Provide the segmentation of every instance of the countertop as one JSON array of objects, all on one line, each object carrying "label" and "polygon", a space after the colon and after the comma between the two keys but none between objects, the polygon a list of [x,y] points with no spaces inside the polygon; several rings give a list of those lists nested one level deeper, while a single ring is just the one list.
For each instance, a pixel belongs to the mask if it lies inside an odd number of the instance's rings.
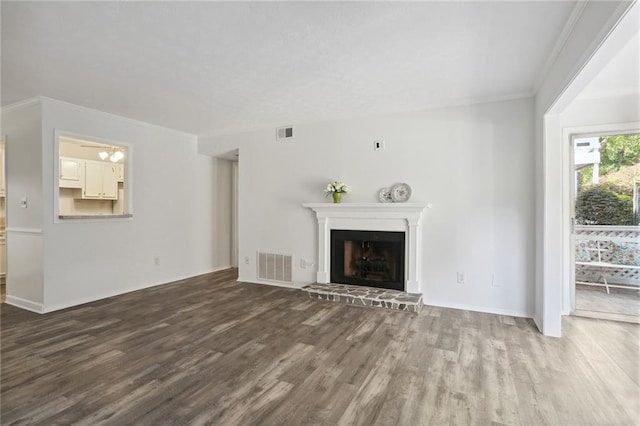
[{"label": "countertop", "polygon": [[130,218],[134,215],[130,214],[126,214],[110,215],[104,214],[106,215],[59,215],[58,218],[61,219],[105,219],[126,218]]}]

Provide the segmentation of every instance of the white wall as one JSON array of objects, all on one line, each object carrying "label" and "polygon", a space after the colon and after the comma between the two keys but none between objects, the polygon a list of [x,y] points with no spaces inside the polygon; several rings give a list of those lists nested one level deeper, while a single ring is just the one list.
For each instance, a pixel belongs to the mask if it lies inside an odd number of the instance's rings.
[{"label": "white wall", "polygon": [[[568,196],[565,189],[568,185],[565,168],[567,163],[566,150],[562,143],[562,128],[558,116],[602,68],[615,53],[600,47],[616,37],[616,33],[611,34],[612,30],[629,9],[631,2],[584,2],[584,9],[537,92],[535,117],[536,147],[536,295],[534,320],[545,335],[560,336],[563,294],[563,281],[565,277],[570,248],[566,237],[568,224],[568,218],[563,207]],[[623,47],[632,35],[626,36],[626,40],[618,42]]]},{"label": "white wall", "polygon": [[[7,274],[6,278],[7,302],[12,303],[20,303],[34,309],[43,304],[44,269],[43,264],[43,202],[41,136],[41,105],[36,102],[28,102],[2,111],[2,133],[6,138],[6,178]],[[27,208],[20,208],[20,200],[25,197],[28,199]]]},{"label": "white wall", "polygon": [[579,98],[575,100],[560,114],[560,124],[563,129],[569,128],[584,127],[622,123],[637,122],[640,118],[640,104],[639,100],[640,93],[629,93],[629,94],[613,96],[592,98]]},{"label": "white wall", "polygon": [[[534,175],[533,158],[533,100],[520,100],[334,122],[295,126],[295,139],[287,142],[274,142],[274,129],[200,141],[200,151],[212,155],[240,148],[239,172],[240,280],[256,281],[255,259],[257,250],[294,255],[294,281],[299,285],[315,281],[315,270],[301,269],[299,259],[315,260],[317,255],[317,225],[312,212],[300,206],[302,202],[327,201],[321,189],[332,179],[342,179],[352,186],[353,192],[345,196],[344,202],[375,202],[378,189],[399,182],[408,182],[413,188],[412,201],[433,202],[433,207],[427,211],[424,232],[423,280],[426,304],[530,316],[533,308]],[[373,152],[373,140],[386,139],[386,150]],[[456,271],[465,271],[468,281],[463,285],[456,283]]]},{"label": "white wall", "polygon": [[[42,176],[41,129],[41,105],[36,102],[26,102],[15,107],[3,110],[2,117],[2,134],[7,137],[6,144],[7,210],[8,225],[13,228],[38,229],[42,228]],[[20,200],[23,196],[28,198],[28,208],[20,208]]]},{"label": "white wall", "polygon": [[[40,311],[48,311],[212,271],[223,265],[218,265],[215,237],[215,201],[217,172],[215,160],[197,153],[196,136],[48,99],[41,99],[42,123],[34,119],[28,127],[37,129],[41,136],[35,150],[33,140],[30,145],[33,156],[29,161],[42,156],[42,162],[36,161],[36,166],[9,180],[10,203],[14,203],[18,189],[23,186],[22,181],[38,180],[41,193],[36,195],[29,208],[35,210],[44,234],[41,260],[31,251],[20,251],[8,241],[9,258],[41,265],[44,272],[43,295],[40,300],[29,294],[28,301],[40,306]],[[54,195],[57,191],[57,178],[54,174],[55,152],[54,133],[55,129],[131,145],[131,183],[133,194],[133,218],[126,220],[98,220],[54,222]],[[10,114],[3,114],[5,132],[9,142],[18,136],[13,129],[18,125]],[[23,286],[9,275],[7,290],[10,296],[22,294]],[[10,208],[9,226],[37,226],[33,223],[11,220],[16,208]],[[154,257],[160,257],[160,265],[154,265]]]}]

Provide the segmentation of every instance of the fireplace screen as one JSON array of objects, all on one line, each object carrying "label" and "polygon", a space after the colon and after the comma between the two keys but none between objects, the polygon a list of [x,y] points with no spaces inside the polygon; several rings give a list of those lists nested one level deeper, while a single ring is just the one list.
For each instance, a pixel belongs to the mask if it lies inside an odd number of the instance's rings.
[{"label": "fireplace screen", "polygon": [[404,264],[405,236],[404,232],[364,231],[338,230],[331,230],[331,282],[394,289],[404,291]]}]

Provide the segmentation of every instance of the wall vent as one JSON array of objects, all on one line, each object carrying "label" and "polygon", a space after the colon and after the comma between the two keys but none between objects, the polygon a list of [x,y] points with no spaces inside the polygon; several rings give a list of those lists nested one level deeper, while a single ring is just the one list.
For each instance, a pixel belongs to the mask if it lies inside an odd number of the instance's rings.
[{"label": "wall vent", "polygon": [[267,253],[257,252],[257,258],[258,279],[262,280],[292,283],[292,256],[286,255]]},{"label": "wall vent", "polygon": [[288,140],[293,139],[293,127],[291,126],[283,126],[285,127],[280,127],[276,129],[276,139],[277,141]]}]

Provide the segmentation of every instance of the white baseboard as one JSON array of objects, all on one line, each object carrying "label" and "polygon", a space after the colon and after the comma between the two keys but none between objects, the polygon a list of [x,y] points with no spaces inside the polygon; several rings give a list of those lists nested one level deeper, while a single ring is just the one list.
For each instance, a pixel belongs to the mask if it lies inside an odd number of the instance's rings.
[{"label": "white baseboard", "polygon": [[44,308],[43,304],[35,302],[15,296],[7,295],[5,303],[15,307],[23,309],[40,314],[44,313]]},{"label": "white baseboard", "polygon": [[532,318],[533,314],[526,311],[506,309],[486,307],[472,305],[462,304],[454,304],[450,303],[434,302],[430,300],[424,301],[423,297],[423,303],[425,303],[425,306],[433,306],[477,312],[508,316],[526,318]]},{"label": "white baseboard", "polygon": [[539,318],[535,315],[533,315],[533,320],[536,326],[541,333],[542,333],[542,323]]},{"label": "white baseboard", "polygon": [[243,279],[238,278],[238,282],[266,285],[278,287],[290,288],[297,289],[301,289],[305,284],[293,283],[277,282],[267,281]]},{"label": "white baseboard", "polygon": [[220,271],[231,268],[229,266],[228,266],[214,268],[214,269],[198,273],[175,277],[165,281],[147,283],[125,289],[121,289],[110,292],[100,293],[102,294],[75,299],[52,305],[44,305],[39,313],[47,313],[69,308],[124,294],[157,286],[168,284],[197,276]]},{"label": "white baseboard", "polygon": [[206,274],[207,273],[218,272],[223,270],[235,268],[237,269],[237,266],[233,267],[235,266],[229,265],[225,265],[227,266],[223,266],[217,267],[213,270],[209,272],[204,273]]}]

